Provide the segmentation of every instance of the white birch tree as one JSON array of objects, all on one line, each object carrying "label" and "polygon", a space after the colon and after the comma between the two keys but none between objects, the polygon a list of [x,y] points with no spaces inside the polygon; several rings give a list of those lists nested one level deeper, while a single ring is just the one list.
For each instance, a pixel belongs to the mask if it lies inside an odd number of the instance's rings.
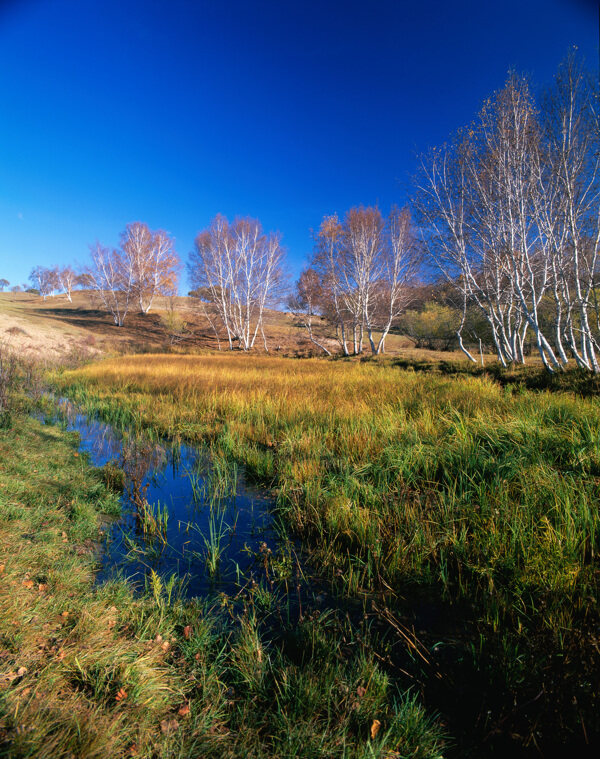
[{"label": "white birch tree", "polygon": [[[467,306],[475,303],[489,323],[500,363],[524,362],[523,347],[527,331],[531,333],[544,366],[552,373],[566,366],[572,356],[580,367],[599,372],[597,335],[600,323],[593,325],[589,315],[595,310],[600,232],[600,160],[597,99],[593,84],[572,55],[560,68],[553,87],[538,109],[526,80],[511,73],[504,88],[485,103],[475,123],[451,142],[422,160],[415,203],[424,240],[432,259],[463,297],[463,319],[458,335],[461,348],[474,360],[463,344],[461,334]],[[554,324],[544,323],[539,309],[551,298],[554,303]]]},{"label": "white birch tree", "polygon": [[121,248],[125,265],[131,269],[132,293],[142,313],[149,312],[157,295],[169,296],[176,292],[178,276],[179,260],[174,248],[174,241],[162,230],[152,232],[146,223],[135,222],[127,225],[121,236]]},{"label": "white birch tree", "polygon": [[548,240],[549,257],[552,274],[552,289],[556,310],[554,339],[561,359],[566,364],[568,350],[579,367],[599,372],[597,336],[599,326],[597,322],[595,335],[589,313],[597,312],[598,259],[600,242],[600,139],[597,96],[592,78],[582,67],[572,52],[560,67],[553,86],[547,93],[543,103],[544,126],[547,143],[547,167],[543,178],[545,191],[540,209],[540,224]]},{"label": "white birch tree", "polygon": [[407,209],[394,209],[386,222],[377,208],[360,206],[349,210],[340,224],[337,216],[326,216],[318,232],[311,268],[316,271],[322,283],[321,311],[336,327],[337,335],[344,355],[349,355],[348,343],[352,340],[353,354],[362,354],[365,330],[373,355],[384,351],[385,340],[392,326],[406,306],[410,284],[414,275],[416,263],[416,250],[411,230],[410,214]]},{"label": "white birch tree", "polygon": [[130,307],[133,290],[133,271],[126,263],[121,252],[116,250],[111,250],[96,243],[90,250],[92,265],[86,269],[83,278],[87,287],[92,290],[95,295],[111,315],[116,326],[122,327]]},{"label": "white birch tree", "polygon": [[325,343],[325,339],[315,333],[314,325],[315,319],[322,322],[325,318],[323,313],[326,300],[324,296],[324,289],[320,282],[319,276],[314,269],[306,268],[301,274],[296,284],[293,294],[289,297],[287,305],[293,315],[301,324],[306,331],[310,341],[327,355],[331,357],[331,352]]},{"label": "white birch tree", "polygon": [[57,272],[58,282],[61,289],[65,294],[69,302],[72,302],[72,292],[77,282],[78,276],[74,269],[70,266],[66,266],[64,267],[58,267]]},{"label": "white birch tree", "polygon": [[188,268],[191,282],[196,290],[203,292],[204,296],[215,310],[225,332],[230,350],[236,345],[246,352],[254,347],[259,332],[263,339],[264,348],[268,351],[263,322],[265,310],[276,296],[282,281],[282,265],[284,254],[279,234],[264,234],[260,223],[253,219],[236,219],[231,225],[225,217],[219,215],[211,223],[209,227],[197,236],[194,250],[190,256]]}]

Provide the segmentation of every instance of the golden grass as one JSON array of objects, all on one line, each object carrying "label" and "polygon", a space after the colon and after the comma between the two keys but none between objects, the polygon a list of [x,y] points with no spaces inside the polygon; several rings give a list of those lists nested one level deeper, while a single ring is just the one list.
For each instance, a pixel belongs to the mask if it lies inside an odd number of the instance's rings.
[{"label": "golden grass", "polygon": [[[211,442],[216,453],[244,462],[248,474],[276,488],[281,515],[303,539],[315,565],[347,595],[382,594],[392,603],[422,587],[474,609],[472,655],[477,667],[506,674],[506,693],[543,692],[547,735],[558,726],[550,715],[568,709],[588,661],[599,661],[592,641],[598,593],[597,557],[600,553],[600,401],[571,393],[527,390],[518,371],[493,379],[464,372],[455,375],[399,368],[399,360],[300,360],[232,354],[202,356],[144,355],[104,361],[55,376],[56,385],[82,406],[116,424],[148,428],[164,435]],[[595,685],[577,691],[579,720],[593,724]],[[558,675],[546,666],[548,656],[570,664]],[[581,380],[575,375],[559,378],[564,383]]]},{"label": "golden grass", "polygon": [[572,588],[595,540],[598,520],[593,509],[594,485],[588,476],[600,470],[600,403],[566,394],[515,392],[485,378],[469,376],[452,377],[401,370],[385,361],[298,360],[232,355],[182,356],[148,355],[103,361],[62,375],[56,381],[76,398],[111,421],[152,428],[163,435],[213,441],[218,451],[243,462],[250,474],[277,488],[292,524],[312,540],[327,563],[346,566],[345,580],[349,588],[394,584],[415,573],[447,582],[446,562],[464,562],[477,584],[496,575],[498,566],[512,565],[525,582],[558,590]]},{"label": "golden grass", "polygon": [[473,399],[465,391],[465,386],[444,378],[425,381],[419,373],[389,370],[383,362],[327,361],[319,359],[291,360],[284,358],[233,354],[185,355],[153,355],[129,356],[92,364],[64,375],[64,382],[80,381],[89,386],[120,393],[150,395],[165,401],[181,402],[177,410],[185,417],[192,417],[196,408],[222,413],[229,411],[229,418],[235,419],[235,412],[254,408],[290,417],[307,415],[325,420],[331,415],[357,422],[396,413],[404,409],[407,398],[416,407],[444,405],[466,411],[485,401],[486,394],[491,404],[498,399],[498,388],[491,383],[483,383],[479,380],[463,380],[467,387],[472,383]]}]

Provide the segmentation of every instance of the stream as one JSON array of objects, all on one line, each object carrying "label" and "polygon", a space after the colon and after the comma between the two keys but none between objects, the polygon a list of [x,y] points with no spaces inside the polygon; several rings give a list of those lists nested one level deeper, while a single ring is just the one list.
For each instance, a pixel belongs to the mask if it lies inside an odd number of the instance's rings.
[{"label": "stream", "polygon": [[68,401],[60,399],[58,417],[41,419],[49,423],[61,423],[66,429],[79,433],[80,451],[86,453],[92,465],[124,477],[121,516],[105,526],[106,543],[99,555],[97,582],[102,583],[118,574],[143,587],[152,570],[162,576],[175,575],[185,578],[184,596],[191,597],[219,593],[235,593],[244,582],[252,579],[254,570],[259,569],[261,556],[276,550],[280,540],[273,523],[274,497],[248,482],[241,467],[221,459],[213,461],[208,452],[188,445],[153,441],[120,433],[110,425],[82,414]]},{"label": "stream", "polygon": [[[208,449],[131,435],[81,413],[70,401],[58,398],[58,414],[38,417],[41,421],[60,425],[79,434],[81,448],[93,466],[104,467],[104,478],[121,477],[121,516],[104,524],[105,542],[98,554],[97,584],[117,576],[126,578],[142,591],[154,572],[163,577],[173,576],[183,580],[179,593],[188,598],[224,595],[235,596],[249,584],[259,589],[264,576],[273,589],[275,579],[283,580],[289,629],[290,613],[300,622],[305,614],[339,611],[362,635],[368,627],[371,643],[386,670],[426,695],[428,708],[443,715],[457,739],[455,756],[476,740],[482,755],[532,756],[533,749],[520,741],[540,719],[544,724],[546,742],[552,744],[552,727],[546,724],[556,707],[525,690],[518,698],[507,689],[501,671],[494,668],[502,640],[491,637],[479,657],[473,641],[483,647],[486,640],[478,626],[478,607],[468,599],[453,602],[441,596],[435,586],[408,587],[396,598],[392,613],[376,596],[350,599],[333,595],[326,582],[302,571],[300,545],[284,536],[276,524],[275,498],[267,491],[249,482],[242,467],[211,454]],[[288,635],[282,624],[276,634]],[[274,614],[270,624],[277,625]]]}]

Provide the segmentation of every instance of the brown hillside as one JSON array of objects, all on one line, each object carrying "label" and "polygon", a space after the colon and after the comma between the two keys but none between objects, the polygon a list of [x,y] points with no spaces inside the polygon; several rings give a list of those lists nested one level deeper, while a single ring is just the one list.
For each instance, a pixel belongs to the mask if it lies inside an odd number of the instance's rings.
[{"label": "brown hillside", "polygon": [[[165,318],[171,305],[168,298],[159,298],[149,314],[130,312],[123,327],[115,326],[110,314],[101,309],[90,292],[74,292],[72,303],[63,295],[44,298],[28,293],[0,293],[0,342],[26,355],[54,359],[74,354],[83,357],[111,353],[158,351],[172,350],[183,351],[217,350],[217,341],[208,320],[204,317],[197,301],[189,297],[177,297],[173,305],[176,316],[185,322],[184,334],[173,337],[165,325]],[[289,313],[274,310],[266,312],[265,333],[270,351],[282,355],[324,355],[310,341],[303,330]],[[432,356],[431,352],[414,350],[412,341],[402,336],[389,335],[386,344],[387,353]],[[263,351],[262,339],[258,336],[256,346],[257,351]],[[330,340],[329,348],[336,351],[336,342]],[[447,358],[452,354],[443,354]]]}]

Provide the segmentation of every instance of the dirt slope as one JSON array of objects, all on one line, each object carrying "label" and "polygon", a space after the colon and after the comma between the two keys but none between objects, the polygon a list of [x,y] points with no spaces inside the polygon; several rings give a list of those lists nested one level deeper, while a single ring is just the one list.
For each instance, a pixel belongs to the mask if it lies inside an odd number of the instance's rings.
[{"label": "dirt slope", "polygon": [[[91,357],[101,353],[176,350],[192,351],[206,349],[213,350],[218,347],[214,333],[207,319],[202,314],[197,300],[187,297],[177,297],[173,305],[167,299],[157,299],[155,306],[149,314],[130,312],[123,327],[115,326],[112,319],[87,292],[75,292],[71,303],[63,294],[44,298],[27,293],[0,293],[0,342],[28,355],[52,359],[74,354]],[[296,324],[292,315],[282,311],[268,311],[265,318],[265,332],[270,351],[283,355],[323,355],[308,339],[304,330]],[[183,335],[172,337],[163,320],[172,305],[178,318],[186,322]],[[400,336],[389,335],[386,346],[388,353],[396,353],[413,347],[411,341]],[[258,337],[257,348],[263,350],[262,339]],[[330,349],[336,350],[335,341],[329,341]]]}]

